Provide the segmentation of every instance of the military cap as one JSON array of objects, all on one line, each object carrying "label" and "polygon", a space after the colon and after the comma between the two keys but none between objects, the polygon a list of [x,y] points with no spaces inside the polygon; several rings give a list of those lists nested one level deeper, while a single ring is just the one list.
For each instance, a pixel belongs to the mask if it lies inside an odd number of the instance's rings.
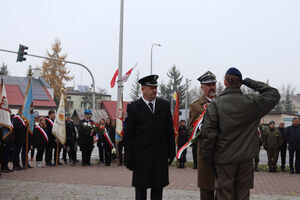
[{"label": "military cap", "polygon": [[70,113],[66,113],[65,115],[66,117],[70,117],[72,115]]},{"label": "military cap", "polygon": [[208,71],[207,72],[200,76],[197,80],[200,81],[201,84],[214,83],[218,82],[216,81],[216,77],[212,72]]},{"label": "military cap", "polygon": [[92,111],[90,110],[85,109],[84,111],[84,115],[92,115]]},{"label": "military cap", "polygon": [[157,85],[157,80],[159,76],[157,75],[149,75],[144,77],[140,79],[139,79],[138,83],[140,83],[142,85],[153,86],[157,86],[158,84]]},{"label": "military cap", "polygon": [[269,124],[269,125],[274,124],[276,123],[274,121],[270,121]]},{"label": "military cap", "polygon": [[233,67],[232,67],[228,69],[226,73],[227,74],[238,76],[241,82],[243,81],[241,72],[237,69]]}]

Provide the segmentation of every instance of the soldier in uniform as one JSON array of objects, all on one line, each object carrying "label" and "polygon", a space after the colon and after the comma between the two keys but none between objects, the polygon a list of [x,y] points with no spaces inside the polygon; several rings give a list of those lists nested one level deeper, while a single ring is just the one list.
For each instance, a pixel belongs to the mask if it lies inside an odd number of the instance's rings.
[{"label": "soldier in uniform", "polygon": [[257,131],[257,133],[259,137],[259,145],[256,147],[258,148],[258,152],[254,159],[255,167],[254,165],[254,169],[257,173],[259,171],[258,168],[259,159],[259,155],[260,149],[262,145],[262,127],[260,124]]},{"label": "soldier in uniform", "polygon": [[[55,112],[54,110],[50,110],[48,113],[48,116],[49,117],[45,118],[46,124],[46,131],[48,138],[48,142],[46,146],[46,152],[45,156],[46,166],[53,166],[56,164],[52,164],[53,151],[54,147],[56,150],[56,146],[55,137],[52,133],[53,124],[55,119]],[[56,157],[54,154],[54,158]],[[55,160],[54,161],[55,163]]]},{"label": "soldier in uniform", "polygon": [[[208,71],[198,78],[198,81],[200,81],[203,94],[201,97],[190,105],[190,109],[189,126],[192,130],[193,124],[202,113],[204,110],[204,106],[209,103],[215,98],[216,92],[216,77],[212,72]],[[213,200],[214,198],[214,189],[215,191],[214,183],[214,179],[215,177],[209,165],[205,162],[203,160],[201,157],[200,147],[200,143],[198,143],[197,159],[198,175],[198,186],[200,189],[200,194],[201,200]]]},{"label": "soldier in uniform", "polygon": [[125,120],[125,126],[123,139],[125,152],[124,163],[129,170],[133,170],[133,175],[132,184],[135,188],[135,200],[147,200],[147,189],[151,187],[151,200],[162,200],[163,188],[169,184],[168,166],[172,163],[176,155],[173,122],[170,107],[170,103],[167,101],[156,97],[157,91],[157,83],[158,75],[150,75],[140,79],[138,82],[142,85],[142,97],[139,99],[127,105],[127,116]]},{"label": "soldier in uniform", "polygon": [[[178,133],[177,142],[178,146],[178,150],[184,145],[186,144],[188,140],[188,136],[189,132],[186,126],[186,124],[185,120],[180,120],[180,124]],[[185,168],[185,164],[186,160],[187,149],[185,149],[182,154],[179,160],[179,164],[178,168]]]},{"label": "soldier in uniform", "polygon": [[283,121],[280,121],[278,129],[281,135],[282,139],[282,143],[280,149],[281,165],[281,171],[284,172],[285,172],[286,155],[287,145],[287,143],[285,133],[285,129],[284,125],[285,125]]},{"label": "soldier in uniform", "polygon": [[275,129],[275,123],[276,122],[272,121],[270,122],[269,123],[269,127],[264,131],[263,138],[263,146],[264,148],[267,152],[268,160],[269,172],[277,172],[277,163],[279,151],[280,147],[281,147],[282,139],[281,135],[278,129]]},{"label": "soldier in uniform", "polygon": [[94,142],[93,138],[94,134],[92,130],[92,123],[95,121],[91,120],[92,114],[91,110],[85,110],[84,114],[86,118],[80,121],[79,131],[78,144],[80,146],[80,150],[82,153],[82,166],[91,166],[90,159],[91,161],[91,154],[94,147],[93,142],[94,144]]},{"label": "soldier in uniform", "polygon": [[[226,199],[244,200],[249,199],[250,193],[249,191],[253,186],[254,175],[253,170],[253,160],[258,152],[259,138],[257,134],[260,119],[272,109],[278,102],[280,98],[278,90],[269,86],[266,83],[260,82],[247,78],[243,81],[241,72],[235,68],[229,68],[226,73],[224,82],[225,90],[212,102],[207,107],[204,120],[202,127],[202,134],[200,140],[202,157],[212,168],[215,172],[216,176],[215,182],[217,199],[221,200]],[[259,92],[259,94],[243,94],[240,88],[242,83],[255,91]]]}]

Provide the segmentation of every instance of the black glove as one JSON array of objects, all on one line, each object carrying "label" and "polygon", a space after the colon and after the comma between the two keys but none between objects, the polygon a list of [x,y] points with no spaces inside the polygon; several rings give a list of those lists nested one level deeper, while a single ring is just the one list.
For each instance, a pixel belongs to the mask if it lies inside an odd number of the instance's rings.
[{"label": "black glove", "polygon": [[174,157],[172,157],[168,159],[168,166],[170,166],[174,160]]},{"label": "black glove", "polygon": [[242,84],[243,84],[248,87],[250,87],[250,85],[251,79],[247,78],[243,80],[242,79]]}]

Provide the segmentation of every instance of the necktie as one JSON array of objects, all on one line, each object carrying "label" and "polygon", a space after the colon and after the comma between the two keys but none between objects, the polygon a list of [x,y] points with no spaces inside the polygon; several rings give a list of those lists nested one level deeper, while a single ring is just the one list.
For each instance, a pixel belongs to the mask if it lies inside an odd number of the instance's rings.
[{"label": "necktie", "polygon": [[150,109],[153,113],[153,105],[150,101],[149,104],[148,104],[150,108]]}]

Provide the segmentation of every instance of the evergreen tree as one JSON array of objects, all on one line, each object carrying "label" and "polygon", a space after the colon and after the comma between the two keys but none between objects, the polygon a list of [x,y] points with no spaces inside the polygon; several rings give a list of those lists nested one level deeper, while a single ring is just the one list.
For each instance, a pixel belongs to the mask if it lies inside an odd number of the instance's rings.
[{"label": "evergreen tree", "polygon": [[[159,91],[160,89],[159,95],[160,97],[169,101],[170,102],[172,102],[173,94],[179,92],[180,98],[180,108],[182,108],[185,106],[182,104],[184,97],[185,99],[185,85],[181,85],[181,84],[183,77],[180,72],[176,67],[174,64],[168,72],[167,75],[169,78],[168,84],[165,85],[163,82],[160,84]],[[175,100],[173,103],[175,107]]]},{"label": "evergreen tree", "polygon": [[289,85],[283,90],[284,92],[284,96],[283,107],[283,111],[290,114],[294,114],[295,112],[294,106],[293,103],[292,98],[294,91],[291,87],[291,85]]},{"label": "evergreen tree", "polygon": [[8,76],[9,75],[8,66],[3,62],[1,67],[0,70],[0,75],[4,76]]},{"label": "evergreen tree", "polygon": [[133,82],[130,95],[130,98],[133,100],[131,101],[135,101],[138,100],[141,96],[141,86],[138,82],[140,74],[139,75],[139,71],[137,71],[136,76],[134,80],[134,84]]},{"label": "evergreen tree", "polygon": [[[42,75],[50,86],[50,87],[54,89],[54,100],[58,106],[59,104],[60,98],[62,93],[65,93],[66,89],[64,81],[69,81],[73,79],[73,77],[69,75],[70,70],[67,70],[66,65],[66,63],[58,61],[46,60],[44,60],[42,66]],[[47,51],[47,56],[51,58],[62,60],[65,60],[67,56],[66,54],[60,55],[62,50],[60,41],[56,39],[53,44],[52,47],[52,52]]]}]

